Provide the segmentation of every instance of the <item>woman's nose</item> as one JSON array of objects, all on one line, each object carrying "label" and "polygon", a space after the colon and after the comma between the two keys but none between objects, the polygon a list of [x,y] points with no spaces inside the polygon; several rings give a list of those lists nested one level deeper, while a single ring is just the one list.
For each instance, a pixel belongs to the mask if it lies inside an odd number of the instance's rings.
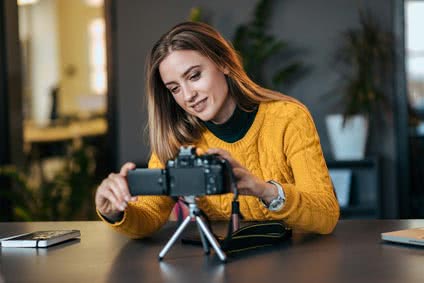
[{"label": "woman's nose", "polygon": [[187,89],[184,89],[184,99],[186,102],[190,102],[194,101],[195,97],[197,96],[197,92],[193,89],[189,88],[185,88]]}]

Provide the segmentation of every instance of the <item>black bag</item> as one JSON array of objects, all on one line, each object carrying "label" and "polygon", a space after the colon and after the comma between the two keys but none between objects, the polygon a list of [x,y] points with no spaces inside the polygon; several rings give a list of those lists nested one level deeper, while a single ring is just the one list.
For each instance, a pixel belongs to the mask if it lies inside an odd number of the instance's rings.
[{"label": "black bag", "polygon": [[272,245],[280,243],[289,238],[290,238],[292,234],[292,230],[282,223],[272,221],[274,222],[264,222],[252,224],[241,228],[232,233],[222,240],[220,240],[221,247],[223,251],[227,253],[231,253],[249,250]]},{"label": "black bag", "polygon": [[[245,251],[249,250],[273,245],[281,243],[290,238],[292,234],[292,230],[285,225],[284,223],[275,221],[259,222],[242,227],[224,237],[214,235],[224,252],[228,254]],[[202,245],[200,236],[197,232],[196,234],[186,235],[181,238],[182,243],[187,244]]]}]

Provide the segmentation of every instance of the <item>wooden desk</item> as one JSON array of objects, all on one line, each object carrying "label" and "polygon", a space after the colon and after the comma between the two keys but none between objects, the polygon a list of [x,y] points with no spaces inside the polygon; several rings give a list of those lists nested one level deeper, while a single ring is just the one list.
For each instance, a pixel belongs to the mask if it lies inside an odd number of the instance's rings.
[{"label": "wooden desk", "polygon": [[[176,227],[175,223],[168,224],[150,239],[142,240],[131,240],[113,231],[102,222],[62,222],[0,223],[0,237],[41,229],[80,229],[82,236],[80,241],[70,242],[46,249],[21,249],[1,248],[0,273],[5,282],[309,282],[383,282],[387,283],[394,282],[424,282],[424,248],[385,243],[380,241],[380,232],[424,226],[424,220],[342,220],[332,235],[322,236],[295,232],[290,243],[282,244],[276,247],[248,252],[235,258],[230,258],[228,264],[222,264],[215,254],[205,256],[201,247],[183,245],[178,242],[174,245],[162,262],[157,261],[158,254],[174,231]],[[214,230],[218,233],[225,231],[225,225],[216,224]]]}]

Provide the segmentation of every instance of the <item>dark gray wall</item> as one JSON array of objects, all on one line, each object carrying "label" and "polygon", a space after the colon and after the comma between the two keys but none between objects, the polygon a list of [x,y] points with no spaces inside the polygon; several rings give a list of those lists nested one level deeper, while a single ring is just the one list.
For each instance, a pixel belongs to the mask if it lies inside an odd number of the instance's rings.
[{"label": "dark gray wall", "polygon": [[[115,46],[116,79],[118,145],[118,168],[124,161],[133,161],[141,165],[145,164],[149,154],[144,133],[146,114],[144,99],[144,69],[145,57],[153,43],[158,39],[160,35],[179,22],[186,20],[191,7],[200,6],[209,23],[215,26],[227,39],[231,39],[237,25],[249,20],[256,0],[174,1],[175,0],[145,1],[120,0],[115,2],[116,8],[115,12],[116,38]],[[340,32],[359,25],[358,18],[358,3],[371,9],[382,23],[386,30],[393,30],[393,2],[385,0],[358,1],[346,0],[321,0],[317,1],[303,0],[276,0],[270,28],[271,33],[289,43],[292,48],[298,50],[296,57],[303,61],[309,72],[293,88],[282,91],[300,100],[309,108],[314,118],[321,140],[324,152],[327,158],[332,157],[324,122],[325,115],[333,110],[335,106],[325,100],[322,95],[333,87],[337,79],[337,74],[331,65],[332,52],[337,44]],[[382,156],[382,178],[384,216],[392,218],[398,216],[398,205],[396,199],[395,143],[393,122],[371,129],[367,153]],[[389,95],[393,95],[393,86],[389,84],[387,91]]]}]

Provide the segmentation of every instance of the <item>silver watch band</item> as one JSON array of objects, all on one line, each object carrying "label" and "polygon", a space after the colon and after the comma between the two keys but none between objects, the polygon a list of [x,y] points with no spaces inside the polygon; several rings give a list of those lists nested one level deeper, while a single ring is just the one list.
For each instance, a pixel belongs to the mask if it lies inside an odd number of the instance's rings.
[{"label": "silver watch band", "polygon": [[285,194],[283,189],[281,185],[277,182],[273,180],[270,180],[266,182],[272,184],[275,186],[276,186],[278,192],[278,196],[270,201],[269,205],[266,205],[264,201],[261,198],[260,200],[265,207],[271,211],[278,211],[282,209],[284,205],[285,201]]}]

